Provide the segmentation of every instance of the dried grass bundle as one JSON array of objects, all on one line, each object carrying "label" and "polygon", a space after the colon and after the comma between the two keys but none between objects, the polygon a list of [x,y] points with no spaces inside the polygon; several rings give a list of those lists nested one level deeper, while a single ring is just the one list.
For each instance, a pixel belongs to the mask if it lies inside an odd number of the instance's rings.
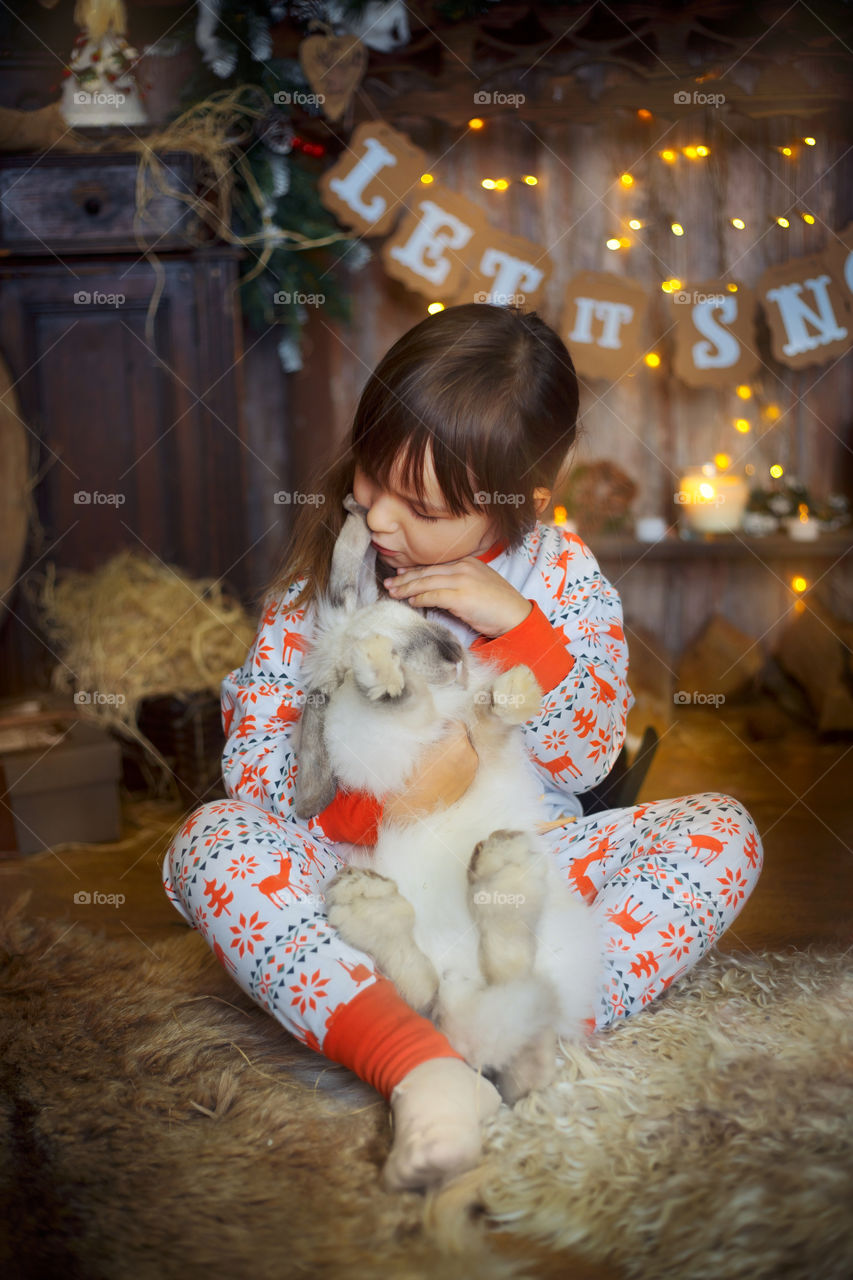
[{"label": "dried grass bundle", "polygon": [[81,714],[91,715],[140,742],[136,715],[142,699],[162,695],[185,697],[203,691],[218,694],[222,677],[243,662],[257,627],[240,603],[227,595],[215,579],[190,579],[176,568],[128,549],[120,551],[95,572],[65,571],[58,577],[54,565],[48,565],[36,600],[47,636],[60,659],[51,675],[52,686],[62,692],[74,690]]}]

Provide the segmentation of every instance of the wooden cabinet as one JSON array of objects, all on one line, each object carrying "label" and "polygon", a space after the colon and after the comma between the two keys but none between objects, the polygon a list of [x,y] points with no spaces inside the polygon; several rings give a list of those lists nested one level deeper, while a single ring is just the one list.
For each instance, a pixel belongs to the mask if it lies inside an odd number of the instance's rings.
[{"label": "wooden cabinet", "polygon": [[[116,155],[0,157],[0,348],[16,382],[23,420],[31,435],[35,515],[22,570],[41,569],[48,560],[62,568],[93,569],[121,547],[137,548],[194,575],[221,578],[237,593],[245,596],[249,545],[245,508],[247,447],[242,416],[241,343],[237,291],[239,252],[222,244],[193,245],[184,202],[159,199],[146,222],[146,239],[156,247],[157,264],[147,260],[134,231],[136,156]],[[44,686],[55,657],[47,652],[21,590],[10,595],[11,614],[0,633],[0,694],[13,694]],[[171,158],[186,180],[188,157]]]}]

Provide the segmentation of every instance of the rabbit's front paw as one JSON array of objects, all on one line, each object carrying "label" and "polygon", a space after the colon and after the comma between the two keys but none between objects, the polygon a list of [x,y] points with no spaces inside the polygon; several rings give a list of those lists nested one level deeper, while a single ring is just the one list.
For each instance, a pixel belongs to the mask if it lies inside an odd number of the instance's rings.
[{"label": "rabbit's front paw", "polygon": [[405,676],[401,658],[390,640],[386,636],[375,635],[357,644],[353,657],[352,671],[357,685],[372,702],[383,698],[398,698],[405,688]]},{"label": "rabbit's front paw", "polygon": [[492,705],[495,714],[507,724],[524,724],[540,711],[542,699],[542,691],[530,668],[523,664],[518,664],[496,678],[492,686]]}]

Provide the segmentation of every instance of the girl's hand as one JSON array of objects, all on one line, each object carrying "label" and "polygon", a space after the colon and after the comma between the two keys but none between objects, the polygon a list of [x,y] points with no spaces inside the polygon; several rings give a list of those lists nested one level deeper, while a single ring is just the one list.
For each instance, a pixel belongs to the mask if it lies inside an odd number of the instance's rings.
[{"label": "girl's hand", "polygon": [[476,557],[470,556],[453,562],[398,570],[397,578],[385,579],[384,583],[393,599],[407,599],[412,606],[445,609],[483,635],[492,638],[503,635],[524,620],[532,610],[532,603],[526,599],[497,572]]},{"label": "girl's hand", "polygon": [[419,763],[416,775],[408,780],[401,791],[385,797],[382,817],[404,824],[433,809],[447,807],[461,798],[475,777],[478,766],[478,755],[469,738],[465,726],[460,722],[455,722],[450,732],[429,749]]}]

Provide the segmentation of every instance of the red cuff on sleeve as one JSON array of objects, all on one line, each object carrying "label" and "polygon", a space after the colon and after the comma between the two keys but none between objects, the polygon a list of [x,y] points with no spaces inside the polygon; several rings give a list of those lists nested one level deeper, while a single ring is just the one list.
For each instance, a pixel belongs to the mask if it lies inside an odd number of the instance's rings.
[{"label": "red cuff on sleeve", "polygon": [[572,670],[576,659],[568,650],[564,633],[552,625],[536,602],[532,601],[532,609],[525,619],[514,628],[500,636],[492,638],[480,636],[470,645],[471,651],[507,670],[518,663],[524,663],[531,669],[545,694],[560,684]]},{"label": "red cuff on sleeve", "polygon": [[350,792],[340,788],[331,803],[316,816],[327,837],[332,840],[358,844],[376,844],[384,805],[382,801],[367,793],[356,791]]}]

